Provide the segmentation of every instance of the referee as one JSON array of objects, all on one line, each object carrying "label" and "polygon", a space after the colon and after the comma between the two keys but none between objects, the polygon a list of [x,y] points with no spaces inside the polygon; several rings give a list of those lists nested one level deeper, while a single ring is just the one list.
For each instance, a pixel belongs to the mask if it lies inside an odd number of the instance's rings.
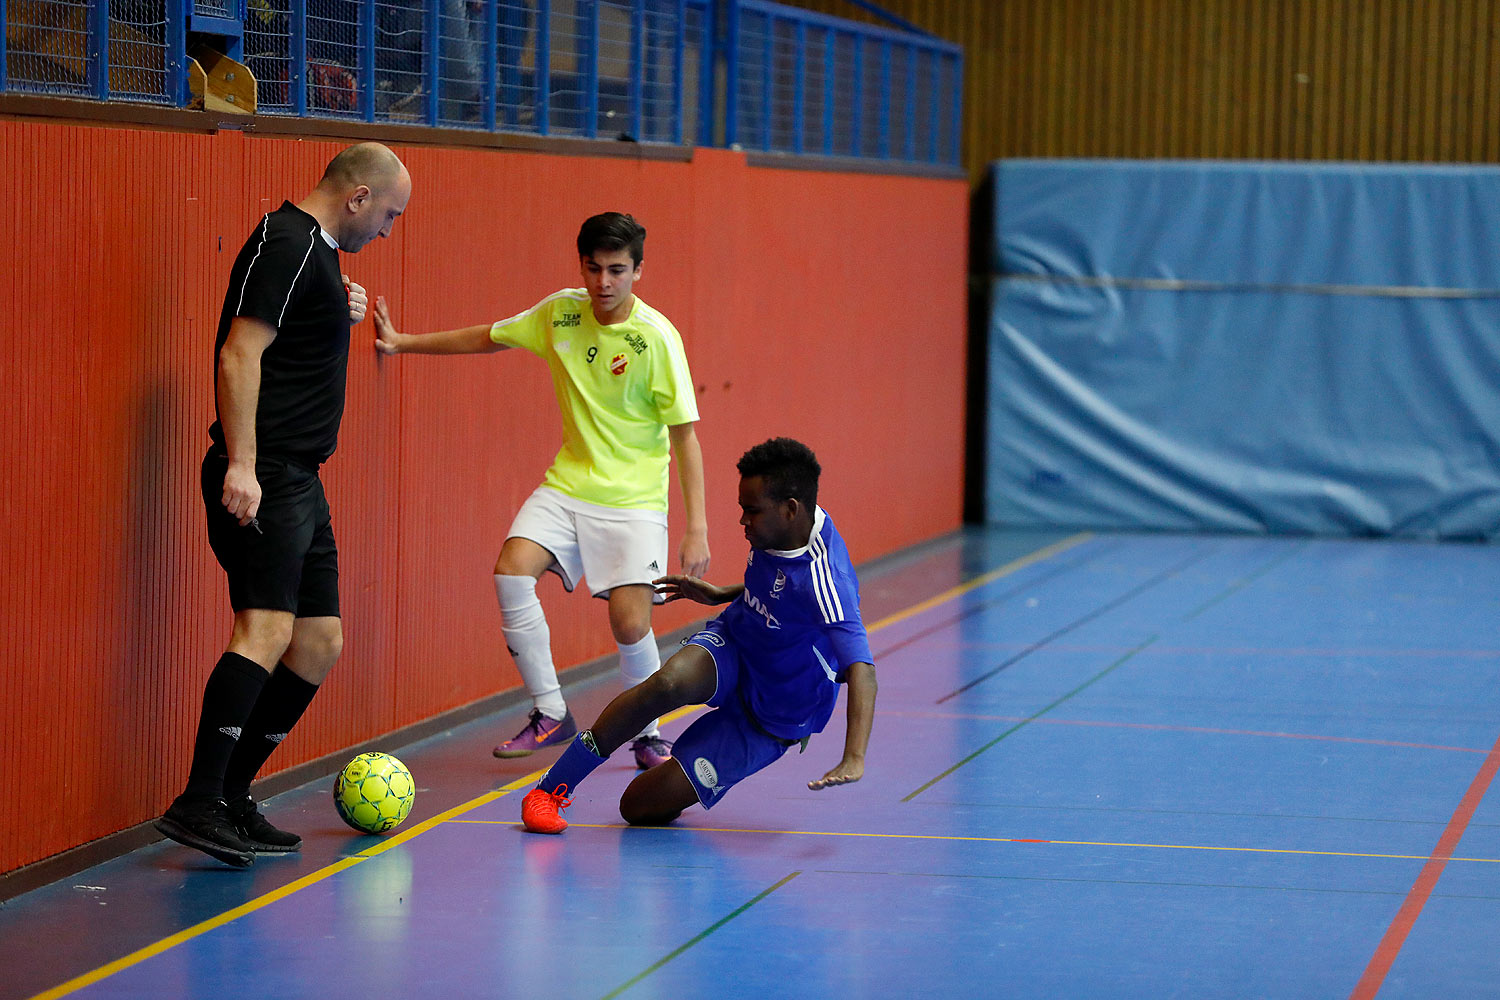
[{"label": "referee", "polygon": [[187,786],[154,825],[166,836],[235,867],[250,866],[256,853],[283,853],[299,850],[302,838],[270,825],[249,795],[250,782],[305,710],[342,649],[337,553],[319,469],[335,448],[344,405],[350,327],[365,318],[366,291],[341,273],[338,252],[355,253],[377,237],[387,237],[409,198],[413,184],[406,168],[388,147],[374,142],[351,146],[332,158],[316,188],[296,206],[287,201],[259,221],[233,265],[216,337],[215,383],[216,413],[201,478],[210,544],[228,579],[234,622],[229,643],[207,681]]}]

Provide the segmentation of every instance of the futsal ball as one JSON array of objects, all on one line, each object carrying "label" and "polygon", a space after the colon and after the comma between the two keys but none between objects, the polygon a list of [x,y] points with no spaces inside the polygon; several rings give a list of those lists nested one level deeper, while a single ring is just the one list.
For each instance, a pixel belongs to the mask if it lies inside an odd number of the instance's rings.
[{"label": "futsal ball", "polygon": [[334,803],[341,818],[352,828],[365,833],[382,833],[394,829],[408,816],[414,801],[415,789],[411,773],[400,760],[388,754],[370,751],[353,758],[337,776],[333,791]]}]

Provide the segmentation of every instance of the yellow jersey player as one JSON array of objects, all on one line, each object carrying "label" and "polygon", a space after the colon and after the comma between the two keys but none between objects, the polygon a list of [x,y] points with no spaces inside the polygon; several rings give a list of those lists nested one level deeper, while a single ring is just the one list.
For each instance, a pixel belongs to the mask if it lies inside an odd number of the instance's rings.
[{"label": "yellow jersey player", "polygon": [[[651,626],[653,580],[666,574],[669,459],[675,453],[687,524],[678,559],[683,574],[699,577],[709,564],[701,453],[694,429],[698,416],[693,384],[679,333],[666,317],[633,294],[641,272],[646,231],[632,216],[614,212],[589,217],[578,232],[577,247],[584,287],[559,290],[520,314],[492,323],[422,335],[398,333],[384,297],[376,302],[377,349],[384,353],[466,354],[521,348],[541,357],[549,367],[563,424],[563,444],[542,482],[517,513],[494,569],[504,637],[533,702],[528,722],[516,736],[493,748],[497,757],[518,757],[571,740],[577,728],[563,698],[551,654],[550,633],[535,587],[545,571],[556,573],[569,593],[584,579],[592,596],[606,599],[625,688],[640,684],[660,668],[660,656]],[[637,766],[646,770],[670,758],[670,748],[652,719],[632,741]]]}]

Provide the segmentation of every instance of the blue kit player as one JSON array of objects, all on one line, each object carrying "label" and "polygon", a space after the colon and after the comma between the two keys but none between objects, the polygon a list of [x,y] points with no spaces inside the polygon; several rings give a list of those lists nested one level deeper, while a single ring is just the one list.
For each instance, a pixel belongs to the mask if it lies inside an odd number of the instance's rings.
[{"label": "blue kit player", "polygon": [[561,833],[568,825],[560,814],[583,779],[653,719],[683,706],[704,703],[713,709],[693,723],[676,742],[673,757],[636,776],[621,798],[620,815],[631,824],[660,825],[671,821],[696,802],[709,809],[736,783],[762,769],[824,728],[834,710],[840,683],[848,683],[847,730],[842,761],[808,788],[819,789],[860,780],[872,724],[877,683],[866,631],[860,617],[858,584],[844,541],[816,500],[820,468],[812,451],[797,441],[778,437],[751,448],[738,461],[740,520],[751,548],[742,586],[718,587],[691,576],[665,576],[654,583],[668,601],[682,599],[729,607],[686,643],[655,675],[613,699],[590,729],[579,734],[522,803],[522,824],[533,833]]}]

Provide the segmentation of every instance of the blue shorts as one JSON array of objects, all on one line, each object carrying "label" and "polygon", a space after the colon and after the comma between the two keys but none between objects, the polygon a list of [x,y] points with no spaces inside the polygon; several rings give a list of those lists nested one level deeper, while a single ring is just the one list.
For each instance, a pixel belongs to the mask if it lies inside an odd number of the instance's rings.
[{"label": "blue shorts", "polygon": [[749,717],[740,688],[741,660],[739,651],[717,622],[712,622],[684,643],[698,645],[709,652],[716,666],[717,688],[707,703],[714,710],[698,718],[674,743],[672,756],[683,769],[705,809],[711,808],[729,788],[779,759],[794,742],[779,739],[765,732]]}]

